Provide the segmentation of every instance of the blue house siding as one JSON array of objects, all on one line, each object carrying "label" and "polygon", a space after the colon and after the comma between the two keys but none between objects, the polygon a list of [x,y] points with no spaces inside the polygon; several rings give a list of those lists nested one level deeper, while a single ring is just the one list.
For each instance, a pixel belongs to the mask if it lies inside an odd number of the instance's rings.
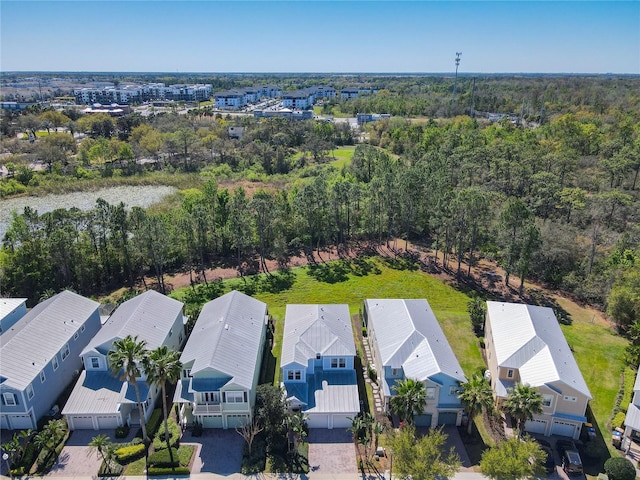
[{"label": "blue house siding", "polygon": [[[27,313],[26,304],[26,299],[23,299],[22,303],[6,315],[0,319],[0,335],[8,330],[21,318]],[[13,299],[8,299],[8,301],[13,301]]]}]

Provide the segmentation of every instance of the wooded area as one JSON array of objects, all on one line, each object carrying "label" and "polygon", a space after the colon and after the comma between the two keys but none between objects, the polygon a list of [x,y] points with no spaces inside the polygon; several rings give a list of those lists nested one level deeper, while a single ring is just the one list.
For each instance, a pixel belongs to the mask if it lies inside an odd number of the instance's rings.
[{"label": "wooded area", "polygon": [[[85,295],[102,294],[152,275],[162,292],[167,271],[185,270],[202,280],[205,269],[219,264],[235,265],[241,274],[267,270],[266,259],[275,259],[285,268],[291,256],[326,247],[344,247],[355,242],[385,242],[402,239],[430,246],[457,263],[457,275],[462,276],[481,258],[497,262],[506,272],[505,281],[521,288],[526,277],[573,294],[580,300],[607,310],[625,332],[640,319],[640,218],[638,174],[640,170],[640,80],[635,77],[570,77],[492,78],[477,82],[472,111],[470,78],[458,83],[459,96],[449,112],[451,79],[430,78],[370,78],[369,84],[385,88],[368,97],[324,104],[323,112],[391,112],[394,117],[366,125],[362,143],[346,123],[224,116],[202,108],[184,115],[166,114],[144,117],[134,114],[115,119],[104,115],[78,117],[74,112],[31,111],[21,115],[3,114],[4,164],[11,174],[0,182],[2,194],[33,193],[51,186],[74,189],[129,177],[190,176],[191,188],[181,190],[180,199],[148,211],[99,201],[93,211],[60,210],[40,215],[28,209],[16,215],[4,239],[0,256],[0,286],[3,295],[27,296],[32,303],[47,291],[71,288]],[[505,117],[497,123],[469,116],[479,110],[517,114],[518,122]],[[352,160],[345,164],[334,160],[334,148],[357,143]],[[242,139],[229,138],[227,129],[234,124],[246,127]],[[47,167],[36,173],[27,166],[36,159]],[[35,141],[13,137],[17,131],[31,133]],[[84,132],[87,136],[77,144],[69,132]]]}]

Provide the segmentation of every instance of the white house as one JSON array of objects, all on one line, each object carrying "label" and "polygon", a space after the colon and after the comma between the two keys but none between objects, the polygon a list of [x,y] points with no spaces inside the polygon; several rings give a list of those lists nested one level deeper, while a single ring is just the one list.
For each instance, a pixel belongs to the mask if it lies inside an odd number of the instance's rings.
[{"label": "white house", "polygon": [[546,435],[561,435],[578,439],[583,423],[587,421],[585,414],[588,403],[592,397],[552,309],[547,307],[488,301],[485,325],[486,353],[491,385],[498,405],[505,399],[516,383],[527,384],[535,388],[543,397],[543,411],[525,424],[525,431]]},{"label": "white house", "polygon": [[202,310],[181,356],[183,375],[176,388],[173,402],[180,405],[180,417],[182,424],[198,423],[207,428],[235,428],[246,424],[252,419],[267,331],[268,313],[266,304],[237,291],[233,291],[205,304]]},{"label": "white house", "polygon": [[351,419],[361,411],[354,362],[356,353],[349,310],[347,304],[333,305],[301,305],[289,304],[286,308],[281,360],[281,371],[288,402],[292,409],[304,411],[309,428],[348,428],[351,424]]},{"label": "white house", "polygon": [[[82,429],[102,429],[140,423],[136,394],[132,384],[111,372],[108,356],[116,340],[121,340],[130,335],[146,342],[146,349],[153,350],[160,346],[164,345],[174,350],[179,351],[185,340],[184,328],[183,303],[151,290],[121,304],[84,349],[79,353],[85,368],[81,374],[62,412],[71,430]],[[136,379],[142,401],[145,420],[149,419],[160,391],[155,385],[148,385],[143,371],[140,378]]]},{"label": "white house", "polygon": [[460,425],[464,408],[458,396],[460,384],[466,382],[466,377],[437,320],[427,300],[423,299],[406,300],[402,299],[367,299],[364,304],[368,336],[384,403],[389,409],[389,402],[395,393],[393,389],[397,381],[410,378],[424,383],[427,402],[423,413],[414,418],[416,425],[434,427],[438,425]]}]

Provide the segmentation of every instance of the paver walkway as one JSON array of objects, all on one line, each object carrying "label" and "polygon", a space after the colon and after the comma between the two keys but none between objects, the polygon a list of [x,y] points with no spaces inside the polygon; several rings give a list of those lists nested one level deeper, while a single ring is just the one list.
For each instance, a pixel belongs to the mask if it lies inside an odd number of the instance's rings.
[{"label": "paver walkway", "polygon": [[364,337],[363,342],[366,360],[362,365],[364,380],[370,385],[372,389],[375,408],[375,413],[382,415],[386,413],[384,409],[384,401],[383,394],[380,390],[379,386],[369,378],[368,371],[368,366],[374,364],[370,346],[369,345],[368,337]]}]

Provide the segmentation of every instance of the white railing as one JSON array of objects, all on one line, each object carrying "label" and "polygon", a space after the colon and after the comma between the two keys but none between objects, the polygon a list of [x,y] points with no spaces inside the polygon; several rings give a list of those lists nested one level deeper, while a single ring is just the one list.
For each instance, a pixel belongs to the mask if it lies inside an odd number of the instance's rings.
[{"label": "white railing", "polygon": [[214,413],[221,413],[221,403],[199,403],[194,405],[193,414],[198,415]]}]

